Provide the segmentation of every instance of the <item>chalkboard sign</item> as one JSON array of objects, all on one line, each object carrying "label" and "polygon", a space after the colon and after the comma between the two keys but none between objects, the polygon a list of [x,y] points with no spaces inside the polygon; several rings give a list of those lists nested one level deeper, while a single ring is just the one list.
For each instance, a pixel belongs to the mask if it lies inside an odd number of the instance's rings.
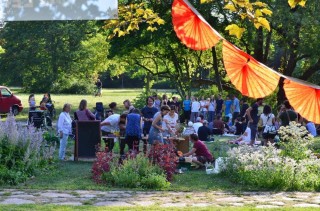
[{"label": "chalkboard sign", "polygon": [[77,121],[76,124],[76,134],[75,151],[75,155],[74,157],[76,161],[80,158],[95,158],[96,146],[96,145],[100,144],[101,140],[101,138],[100,121]]}]

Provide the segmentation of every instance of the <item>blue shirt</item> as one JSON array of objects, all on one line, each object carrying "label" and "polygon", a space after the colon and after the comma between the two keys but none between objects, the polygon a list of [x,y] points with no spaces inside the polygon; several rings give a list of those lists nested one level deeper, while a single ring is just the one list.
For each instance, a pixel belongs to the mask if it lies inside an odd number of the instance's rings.
[{"label": "blue shirt", "polygon": [[231,109],[232,101],[230,100],[226,100],[225,103],[225,116],[226,116],[231,113]]},{"label": "blue shirt", "polygon": [[191,109],[191,100],[184,100],[183,102],[184,110],[186,111],[190,111]]},{"label": "blue shirt", "polygon": [[129,113],[127,116],[126,132],[126,136],[136,136],[140,137],[141,135],[141,129],[140,125],[141,117],[139,114],[133,113]]},{"label": "blue shirt", "polygon": [[234,112],[240,112],[240,106],[239,99],[235,98],[234,98],[233,103],[234,108]]}]

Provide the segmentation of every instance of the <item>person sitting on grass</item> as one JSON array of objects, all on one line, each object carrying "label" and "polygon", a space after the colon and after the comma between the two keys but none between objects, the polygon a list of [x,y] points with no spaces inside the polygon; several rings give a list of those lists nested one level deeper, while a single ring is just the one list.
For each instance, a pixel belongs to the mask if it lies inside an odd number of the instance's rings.
[{"label": "person sitting on grass", "polygon": [[201,141],[199,139],[197,134],[191,134],[190,136],[190,140],[193,144],[193,148],[187,153],[183,154],[183,158],[184,157],[192,156],[192,162],[199,166],[198,167],[198,168],[203,167],[206,162],[212,162],[215,160],[205,144]]},{"label": "person sitting on grass", "polygon": [[[251,137],[251,129],[248,127],[247,127],[244,133],[238,138],[237,139],[228,141],[228,143],[233,144],[243,145],[245,144],[250,145]],[[262,142],[258,141],[255,141],[255,144],[259,144]]]},{"label": "person sitting on grass", "polygon": [[204,120],[203,122],[203,126],[200,126],[198,130],[198,136],[200,140],[204,141],[208,141],[208,137],[211,135],[211,131],[208,127],[208,124],[207,120]]}]

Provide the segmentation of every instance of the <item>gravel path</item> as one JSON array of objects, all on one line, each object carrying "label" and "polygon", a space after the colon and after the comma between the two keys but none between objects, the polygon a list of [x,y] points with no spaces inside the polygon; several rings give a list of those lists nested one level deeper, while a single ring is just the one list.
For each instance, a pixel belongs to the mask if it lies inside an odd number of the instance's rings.
[{"label": "gravel path", "polygon": [[135,191],[86,191],[82,190],[70,191],[52,191],[48,190],[44,191],[34,190],[26,190],[6,189],[0,191],[0,204],[45,204],[68,205],[72,205],[119,206],[126,206],[130,207],[135,206],[152,206],[154,205],[164,207],[179,207],[192,206],[197,207],[218,206],[247,206],[259,208],[299,207],[320,207],[320,193],[306,192],[280,192],[276,193],[268,192],[244,192],[236,194],[232,193],[212,191],[213,192],[165,192],[147,191],[143,192]]}]

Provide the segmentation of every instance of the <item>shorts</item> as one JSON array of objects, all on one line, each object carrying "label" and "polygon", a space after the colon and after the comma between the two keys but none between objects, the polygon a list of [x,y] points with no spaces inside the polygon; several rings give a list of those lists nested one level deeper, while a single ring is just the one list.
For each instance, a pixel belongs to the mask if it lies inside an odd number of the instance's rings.
[{"label": "shorts", "polygon": [[204,163],[208,162],[212,162],[212,160],[205,158],[207,157],[201,156],[196,156],[197,160],[198,161],[204,164]]}]

